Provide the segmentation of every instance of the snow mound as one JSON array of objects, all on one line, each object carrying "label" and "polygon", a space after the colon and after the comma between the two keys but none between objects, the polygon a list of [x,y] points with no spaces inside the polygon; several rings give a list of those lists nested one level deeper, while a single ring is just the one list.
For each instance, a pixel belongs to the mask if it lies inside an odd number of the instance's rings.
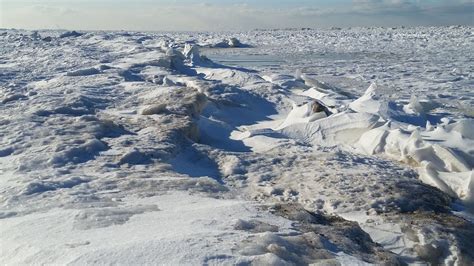
[{"label": "snow mound", "polygon": [[378,125],[379,116],[366,113],[357,113],[343,112],[331,116],[314,121],[309,121],[306,123],[300,123],[291,125],[281,129],[280,132],[284,135],[296,139],[305,143],[309,143],[313,145],[324,146],[334,146],[344,144],[353,144],[358,141],[362,134]]},{"label": "snow mound", "polygon": [[[418,129],[411,132],[397,128],[391,129],[389,122],[382,127],[373,129],[363,134],[356,145],[368,154],[384,154],[397,160],[403,161],[409,164],[420,167],[420,178],[427,183],[436,186],[450,195],[464,200],[468,200],[472,198],[473,194],[471,181],[474,164],[472,159],[471,150],[464,148],[466,154],[457,152],[451,148],[431,142],[430,140],[440,136],[440,131],[444,131],[444,136],[449,136],[445,130],[441,127],[431,132],[420,132]],[[464,143],[471,143],[471,141],[459,138],[457,143],[452,147],[457,149]],[[456,125],[452,125],[451,128],[456,128]],[[450,172],[450,175],[442,174]]]},{"label": "snow mound", "polygon": [[[472,176],[474,165],[474,144],[472,137],[474,122],[470,119],[462,119],[452,123],[447,119],[442,119],[442,124],[431,125],[428,120],[426,128],[417,127],[409,122],[417,123],[428,116],[430,111],[437,107],[437,103],[429,101],[421,101],[413,97],[410,103],[404,107],[394,102],[387,102],[377,85],[373,82],[362,96],[348,103],[349,99],[347,95],[341,95],[338,90],[329,85],[320,82],[305,75],[299,75],[311,89],[299,92],[299,96],[305,96],[316,100],[319,105],[326,107],[325,112],[315,112],[309,103],[304,104],[299,106],[293,103],[292,110],[280,121],[278,126],[271,128],[248,129],[234,136],[258,151],[264,146],[274,148],[286,142],[281,139],[288,139],[318,147],[340,147],[370,155],[381,155],[410,165],[418,169],[421,180],[442,190],[449,195],[462,200],[469,206],[474,196],[472,186]],[[328,103],[335,104],[331,109],[324,106]]]},{"label": "snow mound", "polygon": [[194,64],[200,63],[202,60],[201,55],[200,57],[199,49],[197,45],[193,45],[188,43],[186,43],[183,52],[184,56]]},{"label": "snow mound", "polygon": [[249,48],[250,46],[251,45],[243,44],[236,38],[230,38],[225,40],[224,40],[221,42],[214,44],[210,45],[210,47],[215,48]]},{"label": "snow mound", "polygon": [[304,123],[308,123],[328,116],[328,110],[323,105],[316,101],[305,104],[301,106],[294,105],[292,111],[288,115],[281,125],[276,128],[278,129],[282,129],[295,124]]},{"label": "snow mound", "polygon": [[423,115],[440,106],[439,105],[439,104],[433,101],[429,100],[420,101],[418,97],[414,95],[412,95],[408,104],[403,107],[405,112],[410,114],[414,114]]},{"label": "snow mound", "polygon": [[387,104],[382,101],[380,93],[377,88],[377,85],[373,82],[366,91],[363,96],[362,96],[348,105],[351,109],[357,112],[364,112],[374,114],[385,114],[388,108]]},{"label": "snow mound", "polygon": [[[463,119],[453,123],[447,123],[436,126],[428,125],[426,129],[415,127],[402,117],[414,114],[424,117],[438,105],[430,101],[421,101],[413,97],[408,105],[402,110],[394,110],[384,99],[376,84],[372,83],[363,95],[348,105],[355,113],[345,111],[317,120],[309,115],[308,106],[294,107],[287,117],[278,129],[287,137],[306,143],[318,146],[328,146],[349,145],[368,155],[381,154],[419,168],[421,180],[442,190],[452,196],[469,203],[474,196],[471,182],[474,165],[472,134],[474,123],[469,119]],[[338,94],[334,91],[325,92],[331,88],[326,85],[302,75],[306,83],[314,87],[301,94],[313,98],[329,102],[338,103],[334,96]],[[442,173],[452,173],[449,177]]]},{"label": "snow mound", "polygon": [[444,127],[448,133],[451,132],[458,132],[463,138],[467,138],[473,140],[474,140],[474,119],[464,119],[451,124],[449,124]]}]

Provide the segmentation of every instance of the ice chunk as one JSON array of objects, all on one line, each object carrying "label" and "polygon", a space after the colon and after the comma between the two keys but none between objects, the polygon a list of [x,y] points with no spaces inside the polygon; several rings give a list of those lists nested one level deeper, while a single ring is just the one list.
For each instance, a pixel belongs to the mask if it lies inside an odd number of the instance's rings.
[{"label": "ice chunk", "polygon": [[364,133],[359,140],[358,145],[363,149],[365,153],[371,155],[380,153],[384,152],[385,146],[385,140],[389,133],[388,131],[390,127],[390,122],[387,122],[384,126],[375,128]]},{"label": "ice chunk", "polygon": [[201,57],[200,55],[198,46],[187,43],[186,42],[184,49],[184,56],[188,59],[193,63],[198,63],[201,61]]},{"label": "ice chunk", "polygon": [[86,76],[99,74],[100,72],[101,71],[96,68],[84,68],[86,69],[81,69],[73,71],[70,71],[65,74],[68,76]]},{"label": "ice chunk", "polygon": [[468,163],[464,161],[464,159],[459,156],[447,147],[443,147],[437,144],[432,144],[433,148],[436,155],[437,156],[444,162],[444,168],[451,172],[463,172],[471,170],[471,167],[469,167]]},{"label": "ice chunk", "polygon": [[379,153],[389,155],[398,160],[403,161],[414,166],[418,166],[421,180],[442,190],[452,196],[465,200],[473,198],[471,185],[472,169],[470,164],[463,159],[460,155],[449,148],[435,143],[431,143],[423,138],[418,129],[413,130],[410,135],[407,131],[399,129],[390,129],[388,123],[384,126],[373,129],[363,134],[358,142],[356,146],[360,147],[366,154],[377,154]]},{"label": "ice chunk", "polygon": [[446,126],[446,129],[450,131],[454,131],[459,132],[462,136],[462,137],[474,140],[474,119],[463,119],[451,124],[450,124]]},{"label": "ice chunk", "polygon": [[27,97],[24,95],[16,93],[12,94],[8,94],[4,96],[1,102],[4,104],[9,102],[18,100],[22,99],[26,99]]},{"label": "ice chunk", "polygon": [[433,101],[428,100],[420,101],[418,97],[414,95],[412,95],[408,104],[403,107],[404,111],[407,113],[411,113],[421,115],[423,115],[436,108],[440,105],[439,104]]},{"label": "ice chunk", "polygon": [[211,47],[216,48],[247,48],[251,45],[243,44],[236,38],[230,38],[223,40],[223,41],[216,44],[211,45]]},{"label": "ice chunk", "polygon": [[329,146],[349,144],[353,144],[358,141],[362,134],[373,128],[378,124],[379,116],[366,113],[352,113],[344,112],[304,124],[295,124],[282,129],[279,131],[284,135],[308,143],[315,145]]},{"label": "ice chunk", "polygon": [[293,105],[293,108],[281,125],[277,127],[277,130],[282,129],[295,124],[302,123],[307,123],[323,118],[327,117],[329,112],[325,106],[321,102],[315,101],[311,103],[304,104],[300,106]]},{"label": "ice chunk", "polygon": [[35,31],[29,36],[33,39],[41,39],[41,35],[37,32],[39,31]]},{"label": "ice chunk", "polygon": [[62,38],[74,37],[78,37],[83,35],[83,33],[81,33],[74,31],[70,31],[62,33],[59,37]]},{"label": "ice chunk", "polygon": [[380,92],[378,90],[376,83],[372,83],[366,91],[363,96],[362,96],[350,104],[349,107],[353,110],[358,112],[362,112],[380,115],[386,113],[388,109],[388,105],[382,100]]},{"label": "ice chunk", "polygon": [[220,166],[222,174],[227,177],[228,176],[236,174],[241,174],[245,172],[245,170],[241,163],[240,159],[236,156],[230,155],[224,158],[225,160],[220,163]]}]

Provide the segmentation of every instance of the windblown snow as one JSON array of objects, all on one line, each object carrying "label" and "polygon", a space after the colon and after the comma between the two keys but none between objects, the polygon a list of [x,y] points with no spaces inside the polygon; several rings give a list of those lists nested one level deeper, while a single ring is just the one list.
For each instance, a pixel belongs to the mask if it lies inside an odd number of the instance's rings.
[{"label": "windblown snow", "polygon": [[215,33],[76,32],[0,30],[0,260],[8,265],[25,264],[164,264],[321,265],[418,264],[471,265],[474,261],[474,111],[473,63],[474,37],[472,27],[441,27],[435,28],[381,29],[287,30]]}]

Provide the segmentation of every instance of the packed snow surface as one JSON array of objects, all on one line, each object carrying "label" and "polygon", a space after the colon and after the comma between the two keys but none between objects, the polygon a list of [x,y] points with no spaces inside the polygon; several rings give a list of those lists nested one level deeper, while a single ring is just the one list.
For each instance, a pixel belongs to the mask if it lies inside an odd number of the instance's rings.
[{"label": "packed snow surface", "polygon": [[474,36],[472,27],[440,27],[435,28],[300,30],[286,30],[216,33],[79,32],[0,30],[0,260],[7,264],[167,264],[340,265],[421,264],[470,265],[474,263],[474,111],[473,64]]}]

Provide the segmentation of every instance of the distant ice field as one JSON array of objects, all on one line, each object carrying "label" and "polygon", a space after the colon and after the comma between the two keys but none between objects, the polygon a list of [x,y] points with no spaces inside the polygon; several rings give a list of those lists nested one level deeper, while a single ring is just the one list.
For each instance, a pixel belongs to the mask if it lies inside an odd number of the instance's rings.
[{"label": "distant ice field", "polygon": [[[474,116],[474,35],[472,27],[421,27],[417,28],[364,28],[321,30],[290,30],[258,31],[229,34],[238,38],[244,43],[252,45],[252,48],[220,49],[209,49],[202,52],[208,57],[223,64],[256,69],[265,72],[293,73],[298,70],[358,95],[362,94],[371,82],[377,82],[381,90],[385,91],[385,96],[390,99],[410,99],[411,95],[440,102],[445,107],[438,112],[447,112],[456,116]],[[216,37],[211,34],[203,34],[196,37],[213,42]]]}]

